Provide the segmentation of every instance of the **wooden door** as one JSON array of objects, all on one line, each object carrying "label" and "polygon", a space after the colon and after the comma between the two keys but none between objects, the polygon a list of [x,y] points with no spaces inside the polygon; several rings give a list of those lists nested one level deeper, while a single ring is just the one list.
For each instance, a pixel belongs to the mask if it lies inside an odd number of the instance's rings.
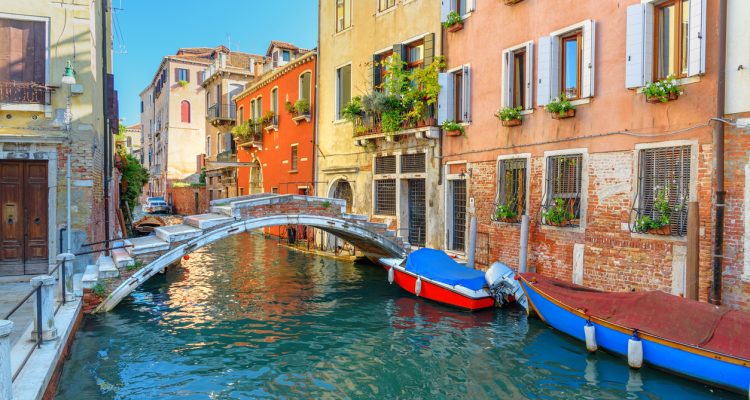
[{"label": "wooden door", "polygon": [[47,202],[48,198],[47,165],[46,161],[0,161],[0,275],[42,274],[48,271],[48,227]]}]

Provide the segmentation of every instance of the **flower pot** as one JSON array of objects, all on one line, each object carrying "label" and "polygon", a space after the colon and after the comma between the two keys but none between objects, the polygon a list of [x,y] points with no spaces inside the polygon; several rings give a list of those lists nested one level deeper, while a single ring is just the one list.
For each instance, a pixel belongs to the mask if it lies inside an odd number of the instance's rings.
[{"label": "flower pot", "polygon": [[517,217],[507,217],[505,218],[500,218],[499,221],[506,223],[517,223],[521,220]]},{"label": "flower pot", "polygon": [[504,4],[507,5],[513,5],[518,3],[524,0],[504,0]]},{"label": "flower pot", "polygon": [[666,225],[658,228],[653,228],[646,231],[645,233],[653,235],[670,235],[671,233],[671,227],[670,225]]},{"label": "flower pot", "polygon": [[518,126],[522,124],[522,120],[520,119],[513,119],[511,120],[502,120],[501,122],[503,127],[509,127]]},{"label": "flower pot", "polygon": [[462,30],[464,26],[463,22],[459,22],[448,27],[447,30],[450,32],[456,32]]},{"label": "flower pot", "polygon": [[450,131],[445,131],[445,134],[448,136],[459,136],[461,135],[461,131],[459,130],[454,130]]},{"label": "flower pot", "polygon": [[547,225],[558,227],[564,227],[569,225],[570,224],[570,220],[560,222],[556,222],[544,220]]},{"label": "flower pot", "polygon": [[562,115],[559,113],[552,113],[552,118],[555,119],[565,119],[573,117],[576,115],[576,109],[572,109],[565,111]]},{"label": "flower pot", "polygon": [[[658,103],[663,103],[660,99],[659,97],[646,96],[646,101],[653,104]],[[669,93],[667,97],[667,102],[677,100],[679,96],[679,94],[675,93]]]}]

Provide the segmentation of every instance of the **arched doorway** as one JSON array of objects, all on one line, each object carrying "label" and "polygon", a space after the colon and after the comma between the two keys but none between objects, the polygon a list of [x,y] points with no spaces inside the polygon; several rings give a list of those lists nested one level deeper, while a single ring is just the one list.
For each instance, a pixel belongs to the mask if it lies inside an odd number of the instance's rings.
[{"label": "arched doorway", "polygon": [[342,199],[346,201],[346,212],[350,214],[352,213],[353,193],[350,183],[347,180],[343,179],[337,182],[333,189],[332,197],[338,199]]},{"label": "arched doorway", "polygon": [[259,162],[256,160],[250,166],[249,190],[249,194],[263,193],[263,187],[261,173],[261,167]]}]

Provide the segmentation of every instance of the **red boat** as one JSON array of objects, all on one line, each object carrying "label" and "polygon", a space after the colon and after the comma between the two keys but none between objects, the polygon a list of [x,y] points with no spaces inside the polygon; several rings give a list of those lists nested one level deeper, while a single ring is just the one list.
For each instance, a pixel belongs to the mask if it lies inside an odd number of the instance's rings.
[{"label": "red boat", "polygon": [[411,293],[421,297],[453,306],[474,311],[491,307],[495,304],[495,299],[489,289],[486,281],[484,272],[467,267],[458,263],[442,251],[426,248],[413,251],[406,260],[384,259],[380,261],[386,265],[388,272],[389,282],[395,282],[402,288]]}]

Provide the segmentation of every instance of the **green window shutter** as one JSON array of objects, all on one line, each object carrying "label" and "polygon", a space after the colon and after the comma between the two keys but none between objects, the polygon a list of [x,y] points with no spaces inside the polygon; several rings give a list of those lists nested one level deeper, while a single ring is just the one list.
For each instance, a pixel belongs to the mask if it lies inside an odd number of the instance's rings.
[{"label": "green window shutter", "polygon": [[434,61],[435,53],[435,33],[429,33],[424,38],[424,65],[425,67],[429,65]]},{"label": "green window shutter", "polygon": [[403,62],[407,62],[406,46],[403,44],[396,44],[393,46],[393,50],[394,56],[399,57]]},{"label": "green window shutter", "polygon": [[380,87],[381,83],[381,70],[382,68],[381,63],[381,59],[380,55],[373,55],[373,64],[371,69],[373,89],[376,90]]}]

